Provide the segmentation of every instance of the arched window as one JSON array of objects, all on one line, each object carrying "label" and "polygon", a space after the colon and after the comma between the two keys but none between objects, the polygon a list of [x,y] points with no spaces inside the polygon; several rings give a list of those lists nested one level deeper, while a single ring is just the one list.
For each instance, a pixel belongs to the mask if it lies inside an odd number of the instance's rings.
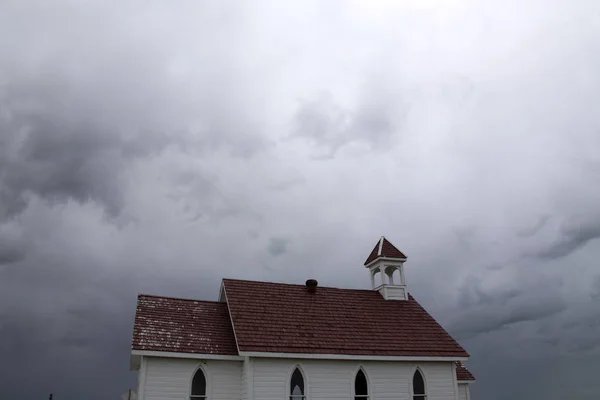
[{"label": "arched window", "polygon": [[207,396],[206,395],[206,379],[204,373],[201,368],[198,368],[193,378],[191,391],[190,400],[205,400]]},{"label": "arched window", "polygon": [[304,379],[302,373],[299,368],[295,368],[295,369],[291,377],[290,384],[290,400],[305,400],[305,390]]},{"label": "arched window", "polygon": [[427,396],[426,397],[425,383],[422,375],[420,371],[417,369],[414,374],[413,379],[413,400],[426,400]]},{"label": "arched window", "polygon": [[355,391],[354,389],[355,400],[368,400],[369,397],[368,392],[368,385],[366,376],[364,372],[361,367],[357,373],[355,379]]}]

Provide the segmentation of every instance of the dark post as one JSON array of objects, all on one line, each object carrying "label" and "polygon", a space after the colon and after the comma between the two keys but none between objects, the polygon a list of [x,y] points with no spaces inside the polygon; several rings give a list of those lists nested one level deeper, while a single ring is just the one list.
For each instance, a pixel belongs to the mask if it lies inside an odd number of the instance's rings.
[{"label": "dark post", "polygon": [[53,395],[52,392],[49,396],[49,400],[53,400]]}]

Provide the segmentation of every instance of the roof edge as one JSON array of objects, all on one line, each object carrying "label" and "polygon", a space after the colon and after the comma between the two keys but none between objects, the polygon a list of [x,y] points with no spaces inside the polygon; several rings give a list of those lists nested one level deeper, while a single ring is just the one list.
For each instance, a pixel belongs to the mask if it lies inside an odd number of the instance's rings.
[{"label": "roof edge", "polygon": [[244,351],[240,351],[238,355],[246,357],[275,358],[288,358],[311,359],[349,360],[358,360],[389,361],[442,361],[446,362],[461,361],[466,361],[470,358],[467,356],[391,356],[369,355],[336,354],[316,353],[282,353],[276,352]]},{"label": "roof edge", "polygon": [[176,358],[199,359],[231,360],[244,360],[244,357],[237,355],[216,354],[198,353],[173,352],[150,350],[132,350],[131,355],[133,356],[156,357]]},{"label": "roof edge", "polygon": [[[445,331],[446,334],[463,350],[466,355],[467,358],[471,356],[468,352],[450,332],[435,318],[425,309],[421,303],[417,301],[415,297],[409,292],[407,294],[409,300],[411,299],[416,302],[421,309],[432,319],[433,319],[438,326]],[[462,359],[464,360],[455,360],[458,361],[467,361],[467,359]],[[463,365],[462,366],[463,368],[467,368]]]},{"label": "roof edge", "polygon": [[208,300],[197,299],[181,297],[165,296],[140,293],[137,295],[138,302],[141,297],[148,297],[160,299],[165,299],[178,300],[185,301],[200,302],[204,303],[219,304],[223,302]]},{"label": "roof edge", "polygon": [[[307,284],[303,283],[295,283],[277,282],[269,281],[253,280],[243,279],[223,278],[222,281],[224,284],[226,281],[237,282],[245,282],[258,283],[272,285],[284,285],[297,287],[301,287],[305,288]],[[371,289],[344,288],[331,286],[321,286],[319,283],[319,289],[331,289],[349,291],[354,291],[373,292],[373,290]]]},{"label": "roof edge", "polygon": [[375,263],[379,261],[389,261],[404,262],[408,261],[406,257],[402,258],[391,257],[387,256],[377,256],[376,258],[369,262],[364,264],[364,266],[368,268],[370,266]]},{"label": "roof edge", "polygon": [[240,351],[239,342],[238,340],[235,326],[232,314],[231,313],[231,308],[229,305],[229,299],[227,295],[225,281],[225,279],[223,279],[221,284],[222,286],[222,294],[223,292],[225,298],[225,302],[228,312],[230,322],[234,336],[234,339],[236,344],[236,348],[238,352],[239,355]]}]

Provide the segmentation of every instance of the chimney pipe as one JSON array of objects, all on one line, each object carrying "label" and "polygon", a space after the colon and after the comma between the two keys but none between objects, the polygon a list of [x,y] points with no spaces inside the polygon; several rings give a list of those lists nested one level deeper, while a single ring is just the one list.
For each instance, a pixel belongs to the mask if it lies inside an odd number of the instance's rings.
[{"label": "chimney pipe", "polygon": [[315,293],[317,288],[318,283],[317,280],[313,279],[310,279],[306,281],[306,283],[307,291],[310,293]]}]

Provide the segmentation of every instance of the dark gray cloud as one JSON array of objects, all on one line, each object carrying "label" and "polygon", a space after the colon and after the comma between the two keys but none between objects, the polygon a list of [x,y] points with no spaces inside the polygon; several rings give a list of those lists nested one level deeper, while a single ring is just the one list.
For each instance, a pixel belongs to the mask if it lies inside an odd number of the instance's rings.
[{"label": "dark gray cloud", "polygon": [[600,300],[600,276],[596,276],[593,280],[592,283],[592,287],[591,298],[595,300]]},{"label": "dark gray cloud", "polygon": [[295,177],[297,178],[292,178],[286,179],[282,181],[268,186],[269,189],[279,190],[284,191],[293,187],[297,185],[300,185],[306,182],[306,179],[302,177]]},{"label": "dark gray cloud", "polygon": [[[104,305],[96,308],[88,307],[82,316],[65,319],[57,313],[35,316],[23,311],[20,315],[2,315],[3,322],[0,327],[0,334],[4,338],[0,351],[4,358],[14,360],[11,367],[0,368],[0,381],[3,397],[10,398],[47,398],[49,393],[54,393],[55,397],[64,399],[77,398],[89,395],[99,398],[115,398],[118,392],[134,385],[135,379],[133,374],[127,372],[129,340],[128,333],[131,329],[131,321],[129,316],[114,311],[109,314],[102,312]],[[111,386],[101,385],[90,395],[90,389],[98,379],[112,381]],[[32,385],[24,384],[24,377],[27,370],[36,377],[36,383]],[[119,296],[118,300],[123,304],[133,305],[135,300],[132,296],[124,298]],[[64,324],[68,326],[67,332],[55,337],[57,329]]]},{"label": "dark gray cloud", "polygon": [[455,335],[460,339],[468,339],[474,336],[499,330],[510,325],[530,321],[534,321],[554,315],[566,309],[566,304],[560,300],[553,300],[549,298],[532,300],[528,303],[517,303],[494,310],[480,308],[480,309],[471,310],[468,314],[454,323],[451,328]]},{"label": "dark gray cloud", "polygon": [[[579,400],[593,400],[600,392],[600,385],[592,372],[600,366],[597,359],[578,356],[559,357],[555,355],[543,356],[532,358],[515,358],[497,355],[489,366],[481,360],[473,360],[469,363],[469,367],[478,371],[477,376],[477,383],[471,387],[471,398],[484,398],[492,400],[501,400],[507,398],[521,399],[532,398],[539,398],[557,400],[564,398],[571,398]],[[548,382],[560,381],[561,385],[555,387]],[[551,366],[547,368],[539,368],[544,365]],[[512,383],[507,385],[507,380]]]},{"label": "dark gray cloud", "polygon": [[367,143],[371,150],[380,150],[390,144],[392,136],[398,132],[397,122],[402,113],[395,112],[388,102],[383,99],[369,100],[361,104],[353,111],[348,110],[337,104],[330,94],[324,94],[315,100],[303,102],[297,111],[293,121],[294,126],[292,133],[293,137],[299,137],[307,139],[312,145],[325,149],[315,157],[325,159],[334,157],[337,151],[344,146],[354,142]]},{"label": "dark gray cloud", "polygon": [[13,263],[21,260],[24,258],[26,253],[23,248],[19,248],[15,246],[10,246],[5,243],[0,246],[0,265]]},{"label": "dark gray cloud", "polygon": [[555,259],[564,257],[583,247],[589,242],[600,237],[600,221],[596,215],[588,215],[570,218],[560,229],[560,238],[537,254],[541,259]]},{"label": "dark gray cloud", "polygon": [[480,281],[474,280],[464,282],[458,298],[458,306],[462,311],[456,314],[456,318],[448,324],[451,330],[459,339],[468,339],[478,335],[502,330],[514,324],[531,321],[537,321],[562,312],[567,308],[566,302],[559,297],[545,294],[537,289],[542,285],[550,291],[556,288],[551,282],[545,282],[527,287],[521,286],[492,291],[483,289]]},{"label": "dark gray cloud", "polygon": [[[92,202],[103,208],[110,217],[118,216],[124,205],[123,190],[129,182],[129,172],[137,161],[157,157],[169,147],[192,157],[210,151],[217,151],[225,146],[230,146],[233,155],[247,158],[264,148],[264,141],[258,133],[236,131],[236,125],[223,115],[213,114],[206,121],[208,129],[192,134],[179,128],[188,123],[183,120],[176,121],[172,126],[157,123],[159,113],[139,115],[135,120],[139,100],[129,95],[137,89],[126,82],[102,99],[97,86],[90,87],[88,92],[75,96],[69,88],[76,84],[65,77],[41,87],[38,83],[20,82],[4,87],[0,95],[0,104],[6,116],[0,120],[0,217],[6,219],[23,212],[32,196],[37,196],[52,204],[58,204],[73,200],[81,203]],[[131,104],[123,104],[121,109],[106,109],[112,101],[123,102],[123,97],[130,97]],[[196,111],[198,119],[212,111],[206,107]],[[195,169],[195,179],[201,179],[206,172]],[[161,91],[153,96],[165,96]],[[128,109],[132,115],[124,115]]]},{"label": "dark gray cloud", "polygon": [[[155,135],[137,134],[130,138],[124,137],[118,132],[118,125],[88,119],[82,114],[74,118],[66,107],[62,110],[46,110],[47,106],[55,108],[54,104],[64,104],[65,98],[51,98],[42,102],[33,91],[22,101],[33,100],[43,103],[37,107],[27,108],[17,106],[8,108],[13,117],[1,129],[3,146],[0,152],[0,164],[2,168],[0,187],[2,210],[0,218],[10,218],[26,209],[29,196],[37,196],[53,204],[74,200],[82,203],[90,201],[95,202],[111,216],[117,216],[123,207],[123,194],[124,176],[128,163],[159,150],[165,145],[165,141]],[[9,99],[17,104],[19,99]]]},{"label": "dark gray cloud", "polygon": [[[66,28],[60,16],[43,14],[25,5],[8,2],[3,19],[5,29],[22,37],[26,50],[9,41],[0,42],[4,56],[0,69],[0,189],[0,221],[23,212],[34,195],[54,205],[70,201],[95,203],[111,217],[116,217],[124,207],[124,189],[130,182],[130,170],[142,160],[160,157],[168,147],[191,158],[225,150],[235,157],[250,158],[267,147],[260,121],[254,122],[240,103],[245,97],[240,92],[235,99],[230,98],[235,89],[236,74],[206,67],[192,80],[181,79],[186,73],[186,62],[177,62],[183,54],[171,45],[174,38],[152,41],[172,18],[171,11],[149,6],[142,18],[163,15],[165,21],[145,28],[146,35],[138,36],[127,13],[119,15],[98,5],[85,6],[66,3],[59,5],[65,14],[79,21],[80,35]],[[56,42],[57,51],[37,59],[37,37],[27,26],[37,23],[45,27],[47,40]],[[89,42],[95,42],[95,52],[89,52]],[[206,172],[196,169],[198,177]],[[112,26],[108,31],[99,26]]]},{"label": "dark gray cloud", "polygon": [[16,263],[24,259],[28,253],[29,245],[23,236],[23,234],[18,227],[13,226],[13,224],[0,224],[0,265]]},{"label": "dark gray cloud", "polygon": [[523,295],[523,289],[517,287],[507,288],[499,292],[491,293],[486,292],[481,286],[481,281],[475,280],[466,281],[459,294],[458,301],[458,307],[468,307],[494,305],[504,305],[508,302]]},{"label": "dark gray cloud", "polygon": [[530,227],[521,229],[517,231],[517,236],[524,238],[533,236],[534,235],[542,229],[547,223],[550,220],[551,216],[549,215],[544,215],[539,217],[539,219],[536,224]]},{"label": "dark gray cloud", "polygon": [[269,243],[267,248],[269,253],[274,256],[280,256],[284,254],[285,254],[287,247],[289,244],[289,240],[288,240],[284,238],[274,237],[269,239]]}]

